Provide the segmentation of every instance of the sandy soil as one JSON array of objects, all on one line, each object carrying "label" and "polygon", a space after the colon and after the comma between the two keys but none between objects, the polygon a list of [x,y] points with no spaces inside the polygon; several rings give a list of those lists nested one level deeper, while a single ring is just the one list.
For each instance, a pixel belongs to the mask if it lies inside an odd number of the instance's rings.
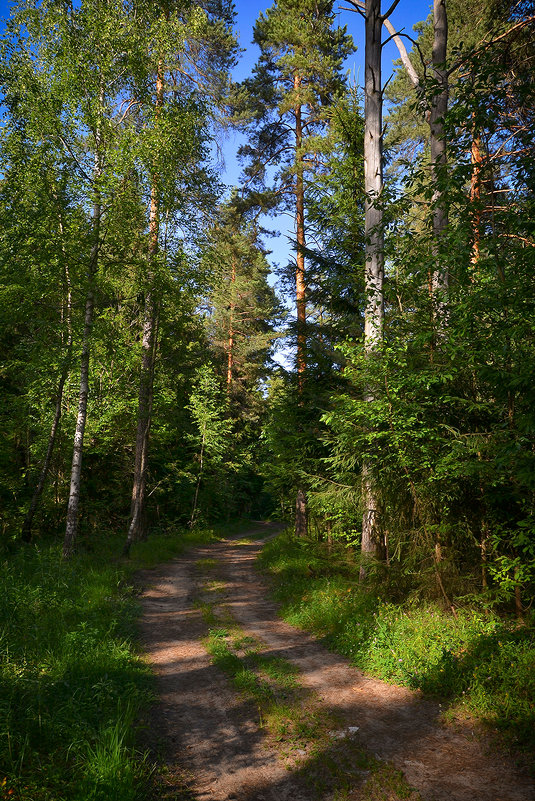
[{"label": "sandy soil", "polygon": [[[417,693],[367,677],[313,638],[281,621],[254,564],[262,543],[227,540],[199,548],[142,576],[143,590],[142,640],[158,680],[159,700],[150,717],[148,740],[167,766],[159,784],[158,799],[193,799],[200,801],[314,801],[310,791],[280,757],[261,726],[257,708],[233,690],[226,676],[214,666],[200,641],[207,631],[196,603],[202,578],[196,566],[200,560],[217,559],[219,575],[223,580],[223,603],[243,629],[265,645],[265,653],[283,657],[298,666],[301,682],[347,726],[358,727],[359,743],[379,759],[386,761],[402,771],[409,784],[417,790],[424,801],[535,801],[535,788],[532,781],[506,757],[492,750],[465,725],[441,726],[439,703],[421,698]],[[352,799],[368,798],[362,785],[350,793]],[[274,529],[267,524],[259,524],[253,533],[263,528],[268,536]],[[398,799],[397,795],[384,794],[384,799]]]}]

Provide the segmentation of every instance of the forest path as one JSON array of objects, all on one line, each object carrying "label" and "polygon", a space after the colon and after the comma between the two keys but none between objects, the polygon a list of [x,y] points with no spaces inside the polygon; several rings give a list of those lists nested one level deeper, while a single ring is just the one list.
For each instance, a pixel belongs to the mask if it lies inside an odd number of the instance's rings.
[{"label": "forest path", "polygon": [[[142,595],[142,641],[157,677],[159,698],[149,721],[149,744],[163,756],[167,769],[159,783],[157,799],[210,801],[310,801],[337,798],[357,801],[407,798],[428,801],[535,801],[535,788],[527,776],[517,770],[506,757],[491,752],[466,728],[439,725],[440,705],[402,687],[393,686],[364,675],[343,658],[326,650],[317,640],[281,621],[254,564],[263,542],[245,539],[270,534],[278,529],[272,524],[260,524],[239,537],[203,546],[142,576],[146,588]],[[275,735],[262,717],[262,706],[236,690],[220,667],[214,665],[205,645],[209,628],[215,628],[225,649],[230,630],[255,644],[257,657],[266,665],[282,660],[297,667],[296,679],[305,694],[299,702],[320,728],[326,715],[338,725],[315,742]],[[230,664],[245,653],[244,666],[250,666],[245,645],[236,645]],[[373,756],[363,762],[362,749]],[[328,779],[323,774],[325,765],[331,766]]]}]

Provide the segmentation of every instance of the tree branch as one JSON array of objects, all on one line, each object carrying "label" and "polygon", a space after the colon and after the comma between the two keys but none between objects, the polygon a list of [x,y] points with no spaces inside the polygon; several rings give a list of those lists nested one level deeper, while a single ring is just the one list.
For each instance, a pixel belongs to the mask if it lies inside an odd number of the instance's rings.
[{"label": "tree branch", "polygon": [[384,24],[396,45],[400,54],[400,58],[415,89],[418,89],[420,85],[419,79],[415,69],[411,62],[406,48],[401,38],[402,34],[396,31],[393,25],[388,19],[384,19]]},{"label": "tree branch", "polygon": [[447,72],[448,77],[467,61],[470,58],[477,55],[508,36],[515,31],[527,26],[531,23],[535,22],[535,15],[532,15],[516,24],[500,35],[483,44],[480,48],[477,48],[469,52],[456,62],[452,66]]},{"label": "tree branch", "polygon": [[380,17],[383,22],[383,23],[389,18],[396,8],[400,1],[401,0],[393,0],[393,1],[390,7],[386,13]]},{"label": "tree branch", "polygon": [[365,14],[363,10],[365,7],[364,3],[361,3],[356,0],[346,0],[352,4],[353,8],[350,8],[339,6],[340,11],[341,10],[354,11],[358,12],[365,20]]}]

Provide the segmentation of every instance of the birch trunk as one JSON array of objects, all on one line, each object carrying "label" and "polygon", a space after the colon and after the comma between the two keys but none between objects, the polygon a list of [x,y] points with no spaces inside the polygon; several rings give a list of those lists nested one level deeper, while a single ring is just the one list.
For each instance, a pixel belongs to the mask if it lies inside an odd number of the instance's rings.
[{"label": "birch trunk", "polygon": [[[56,394],[56,404],[54,417],[50,431],[47,449],[37,484],[33,494],[30,506],[24,520],[21,532],[21,537],[24,542],[30,542],[32,535],[32,524],[35,513],[46,482],[60,421],[64,387],[69,371],[72,355],[73,338],[72,331],[72,291],[68,267],[65,260],[65,277],[67,289],[66,309],[67,335],[66,352]],[[63,225],[60,217],[60,233],[63,239]],[[66,255],[63,251],[63,255],[66,260]]]},{"label": "birch trunk", "polygon": [[[142,337],[142,355],[138,401],[138,410],[133,484],[129,526],[123,554],[128,555],[133,542],[143,538],[145,525],[144,519],[146,496],[146,479],[148,459],[148,447],[152,413],[153,385],[157,330],[158,305],[156,301],[153,270],[158,251],[160,206],[159,191],[159,177],[155,171],[152,180],[150,209],[149,214],[148,289],[145,296]],[[163,62],[159,60],[156,79],[156,120],[163,105],[164,97]]]},{"label": "birch trunk", "polygon": [[448,107],[448,74],[446,69],[448,29],[446,7],[446,0],[433,0],[434,35],[432,57],[433,74],[437,83],[437,87],[432,99],[430,111],[430,144],[432,179],[434,184],[433,203],[433,231],[435,266],[432,282],[433,293],[436,299],[436,308],[439,315],[443,317],[444,307],[444,299],[439,296],[447,291],[449,280],[447,267],[440,265],[441,244],[448,221],[447,211],[444,199],[444,194],[440,185],[447,159],[446,142],[444,130],[444,120]]},{"label": "birch trunk", "polygon": [[94,278],[98,265],[100,237],[100,225],[102,211],[100,197],[98,190],[98,180],[101,174],[101,163],[100,154],[97,150],[94,173],[96,187],[96,198],[93,210],[93,232],[94,240],[91,252],[88,276],[88,289],[86,298],[81,360],[78,409],[74,440],[69,498],[67,511],[66,526],[63,548],[63,558],[69,558],[74,552],[77,531],[84,435],[87,416],[87,406],[89,390],[89,377],[90,349],[94,307]]},{"label": "birch trunk", "polygon": [[[366,0],[365,23],[365,111],[364,144],[365,212],[365,289],[366,295],[364,345],[366,357],[371,358],[381,345],[383,336],[383,319],[384,315],[383,292],[384,255],[383,214],[381,206],[383,185],[382,152],[382,107],[381,62],[382,43],[381,39],[383,20],[380,12],[381,0]],[[362,470],[362,490],[363,512],[361,553],[362,557],[360,579],[365,580],[368,562],[379,556],[381,539],[379,499],[369,464],[364,463]],[[373,393],[368,388],[365,399],[370,402],[374,400]]]}]

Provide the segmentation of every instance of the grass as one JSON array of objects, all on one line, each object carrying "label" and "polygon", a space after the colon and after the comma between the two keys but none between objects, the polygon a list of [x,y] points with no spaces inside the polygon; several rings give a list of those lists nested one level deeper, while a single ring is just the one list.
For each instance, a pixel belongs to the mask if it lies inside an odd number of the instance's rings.
[{"label": "grass", "polygon": [[134,544],[130,560],[119,559],[124,537],[107,533],[66,563],[61,560],[59,544],[40,544],[22,547],[17,552],[0,556],[3,580],[0,608],[0,798],[22,801],[132,801],[145,798],[150,767],[144,755],[136,750],[136,722],[153,697],[153,679],[136,646],[136,620],[140,609],[131,580],[134,572],[173,558],[194,544],[207,543],[227,533],[228,528],[221,532],[208,529],[153,536],[146,542]]},{"label": "grass", "polygon": [[422,603],[393,604],[360,590],[357,581],[357,568],[340,552],[333,554],[321,544],[296,540],[284,535],[266,543],[261,558],[262,567],[273,576],[275,597],[282,605],[282,616],[289,622],[323,637],[330,647],[350,658],[356,666],[381,679],[418,689],[443,698],[449,719],[471,715],[502,735],[508,744],[532,754],[535,746],[535,633],[533,625],[519,626],[517,622],[497,615],[468,609],[459,611],[457,620],[434,604]]}]

